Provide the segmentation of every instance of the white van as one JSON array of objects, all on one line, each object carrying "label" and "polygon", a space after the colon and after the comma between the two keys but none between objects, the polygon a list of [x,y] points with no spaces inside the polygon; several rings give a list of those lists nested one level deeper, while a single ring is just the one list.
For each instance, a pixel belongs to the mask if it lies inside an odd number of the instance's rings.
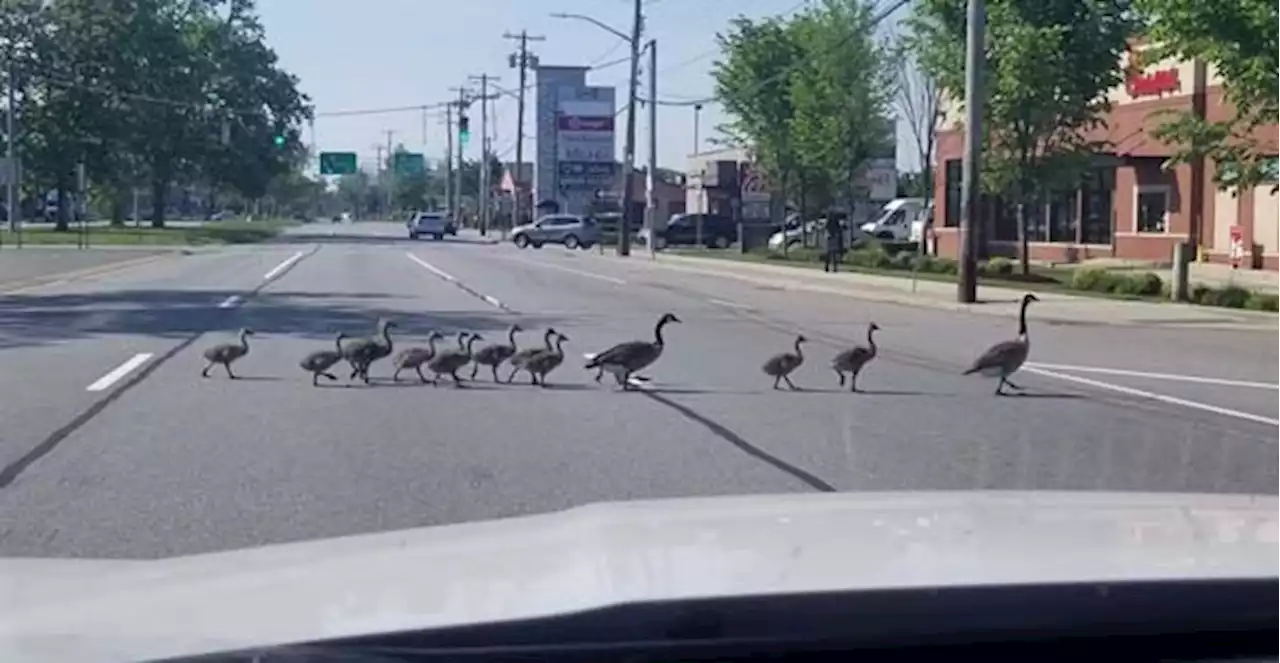
[{"label": "white van", "polygon": [[894,241],[908,241],[912,234],[912,226],[926,206],[926,200],[922,198],[899,198],[886,203],[878,214],[876,219],[862,225],[861,229],[869,235],[878,239]]}]

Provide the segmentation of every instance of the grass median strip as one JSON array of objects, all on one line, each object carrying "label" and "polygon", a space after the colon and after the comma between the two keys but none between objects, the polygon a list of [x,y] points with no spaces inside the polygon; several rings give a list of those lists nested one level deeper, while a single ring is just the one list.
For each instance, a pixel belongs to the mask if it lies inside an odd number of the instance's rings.
[{"label": "grass median strip", "polygon": [[[167,246],[184,246],[255,243],[270,240],[296,222],[271,220],[256,222],[210,222],[199,225],[187,225],[156,228],[148,226],[116,226],[98,225],[81,227],[73,223],[63,232],[50,225],[27,225],[20,231],[22,244],[35,245],[97,246],[106,245]],[[19,234],[6,229],[0,232],[0,241],[8,248],[19,243]]]},{"label": "grass median strip", "polygon": [[[1161,303],[1169,301],[1168,286],[1158,275],[1150,272],[1107,270],[1091,267],[1050,267],[1033,265],[1028,275],[1016,274],[1014,263],[1006,258],[994,258],[979,264],[979,283],[988,286],[1114,299]],[[913,273],[918,280],[951,283],[956,283],[955,261],[906,253],[891,254],[873,248],[848,251],[840,266],[840,271],[894,278],[911,278]],[[679,249],[672,254],[807,269],[822,269],[821,253],[811,249],[795,249],[787,255],[766,251],[739,252],[735,250]],[[1280,302],[1277,295],[1251,291],[1233,285],[1216,289],[1198,283],[1191,288],[1190,303],[1207,306],[1268,311],[1276,311]]]}]

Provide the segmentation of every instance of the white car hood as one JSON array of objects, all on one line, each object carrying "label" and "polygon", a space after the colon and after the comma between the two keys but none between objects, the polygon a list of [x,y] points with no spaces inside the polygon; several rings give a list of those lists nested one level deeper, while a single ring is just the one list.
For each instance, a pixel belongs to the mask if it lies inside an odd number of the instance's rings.
[{"label": "white car hood", "polygon": [[601,504],[546,515],[367,535],[152,561],[0,559],[0,661],[139,660],[376,633],[548,616],[630,602],[815,591],[1120,580],[1267,578],[1277,576],[1277,498],[1221,495],[961,492],[759,496]]}]

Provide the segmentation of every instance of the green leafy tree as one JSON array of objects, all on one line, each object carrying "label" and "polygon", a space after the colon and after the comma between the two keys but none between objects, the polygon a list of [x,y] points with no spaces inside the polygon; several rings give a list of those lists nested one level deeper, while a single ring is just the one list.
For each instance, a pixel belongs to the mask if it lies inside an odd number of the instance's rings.
[{"label": "green leafy tree", "polygon": [[1154,133],[1159,137],[1181,148],[1172,161],[1186,162],[1198,156],[1210,156],[1218,165],[1215,175],[1219,187],[1246,190],[1267,182],[1275,182],[1275,133],[1267,140],[1260,140],[1260,128],[1274,125],[1278,114],[1277,41],[1278,6],[1274,0],[1233,0],[1229,2],[1205,2],[1198,0],[1136,0],[1135,5],[1144,17],[1147,36],[1159,56],[1203,60],[1221,74],[1226,98],[1237,112],[1230,120],[1212,122],[1188,112],[1178,112]]},{"label": "green leafy tree", "polygon": [[793,41],[801,45],[803,66],[797,67],[791,78],[792,116],[787,124],[807,179],[818,178],[852,209],[862,195],[857,189],[857,178],[872,157],[892,152],[895,139],[892,128],[891,109],[897,86],[897,73],[892,63],[894,50],[876,40],[873,6],[860,0],[826,0],[797,16],[791,28]]},{"label": "green leafy tree", "polygon": [[[987,192],[1007,196],[1017,207],[1022,272],[1028,273],[1027,206],[1052,189],[1075,184],[1089,165],[1090,157],[1104,147],[1087,139],[1088,130],[1099,124],[1108,107],[1105,92],[1121,82],[1117,63],[1134,26],[1127,0],[988,0],[984,80],[987,96],[983,111],[983,184]],[[923,68],[953,100],[963,97],[966,29],[965,0],[923,0],[917,4],[910,20],[917,56]]]},{"label": "green leafy tree", "polygon": [[733,21],[728,31],[716,36],[721,55],[712,68],[716,96],[721,102],[728,120],[720,129],[732,143],[751,148],[760,169],[784,195],[796,164],[797,152],[789,125],[794,115],[791,74],[799,66],[802,50],[787,22],[777,18],[754,20],[741,17]]}]

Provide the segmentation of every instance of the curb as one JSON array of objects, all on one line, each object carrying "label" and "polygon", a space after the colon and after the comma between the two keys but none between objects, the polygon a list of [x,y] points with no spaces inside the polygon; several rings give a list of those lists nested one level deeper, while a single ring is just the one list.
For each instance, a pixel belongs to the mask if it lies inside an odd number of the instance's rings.
[{"label": "curb", "polygon": [[[836,295],[867,301],[1012,319],[1017,317],[1016,307],[1005,310],[990,308],[983,304],[968,304],[914,296],[908,293],[876,289],[861,290],[802,281],[779,271],[753,269],[754,265],[747,263],[732,263],[741,270],[718,268],[708,262],[732,262],[719,259],[702,259],[679,256],[660,256],[657,260],[644,262],[646,266],[713,275],[779,288],[785,291],[802,291]],[[1138,319],[1106,320],[1083,320],[1078,317],[1049,313],[1039,313],[1034,317],[1045,322],[1085,326],[1100,326],[1251,331],[1276,331],[1280,318],[1274,315],[1239,316],[1224,313],[1218,317],[1227,319],[1188,319],[1184,321],[1149,321]],[[1089,301],[1085,298],[1072,297],[1080,300]],[[778,267],[779,270],[796,268]],[[764,275],[775,276],[771,280]],[[1232,309],[1213,309],[1227,311]]]},{"label": "curb", "polygon": [[108,264],[33,277],[9,283],[0,283],[0,294],[13,294],[58,282],[79,279],[131,268],[158,261],[181,253],[174,251],[165,251],[158,254],[108,263]]}]

